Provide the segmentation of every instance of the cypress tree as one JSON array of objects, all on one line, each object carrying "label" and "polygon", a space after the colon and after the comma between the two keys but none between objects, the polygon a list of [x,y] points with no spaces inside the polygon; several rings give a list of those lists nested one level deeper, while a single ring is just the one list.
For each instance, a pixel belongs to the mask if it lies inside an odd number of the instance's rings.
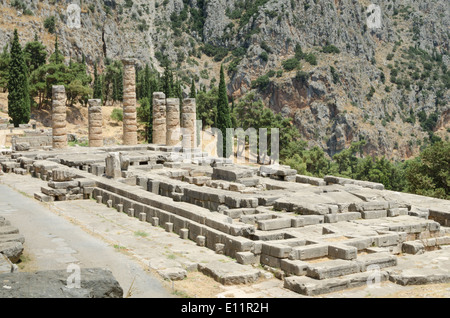
[{"label": "cypress tree", "polygon": [[173,84],[173,75],[169,68],[170,67],[166,67],[163,76],[163,86],[162,84],[164,94],[166,95],[166,98],[171,98],[173,94],[172,92]]},{"label": "cypress tree", "polygon": [[96,99],[102,99],[102,90],[101,81],[98,75],[97,69],[97,65],[95,62],[94,67],[94,81],[93,94],[93,98]]},{"label": "cypress tree", "polygon": [[148,64],[146,64],[144,71],[143,90],[143,97],[147,97],[150,101],[151,98],[150,93],[151,95],[151,90],[150,85],[151,87],[150,78],[150,70]]},{"label": "cypress tree", "polygon": [[60,64],[64,62],[64,58],[63,54],[59,51],[58,44],[58,38],[56,35],[55,42],[55,46],[54,53],[50,56],[49,61],[50,62],[56,64]]},{"label": "cypress tree", "polygon": [[25,124],[29,122],[31,113],[31,101],[29,91],[28,82],[27,69],[20,44],[17,29],[14,29],[14,36],[11,47],[9,69],[8,92],[8,113],[14,126],[17,127],[21,124]]},{"label": "cypress tree", "polygon": [[227,128],[232,128],[232,124],[228,102],[227,92],[225,80],[223,65],[221,65],[220,74],[220,79],[218,92],[217,109],[216,124],[216,128],[220,129],[222,133],[223,139],[223,145],[218,144],[218,153],[220,154],[221,150],[225,157],[228,157],[227,148],[230,153],[232,150],[232,138],[227,138],[226,131]]},{"label": "cypress tree", "polygon": [[190,91],[189,98],[196,98],[196,93],[195,82],[193,78],[192,81]]}]

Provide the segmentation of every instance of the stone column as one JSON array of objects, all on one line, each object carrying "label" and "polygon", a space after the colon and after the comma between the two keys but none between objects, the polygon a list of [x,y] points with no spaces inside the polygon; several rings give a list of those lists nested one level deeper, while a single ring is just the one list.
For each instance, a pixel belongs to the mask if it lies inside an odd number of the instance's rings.
[{"label": "stone column", "polygon": [[166,146],[174,146],[180,143],[180,100],[177,98],[167,98],[166,101]]},{"label": "stone column", "polygon": [[137,145],[137,118],[136,111],[135,68],[134,59],[123,59],[122,62],[124,66],[123,81],[123,145]]},{"label": "stone column", "polygon": [[152,137],[152,143],[157,144],[164,145],[166,142],[166,101],[165,94],[161,92],[153,92],[153,111],[152,116],[153,114]]},{"label": "stone column", "polygon": [[102,116],[102,108],[100,99],[89,99],[88,102],[89,107],[88,110],[89,132],[89,147],[103,147],[102,124],[103,121]]},{"label": "stone column", "polygon": [[196,144],[196,102],[195,98],[187,98],[183,100],[181,119],[182,131],[183,134],[182,145],[183,148],[195,148]]},{"label": "stone column", "polygon": [[53,148],[63,148],[67,147],[66,117],[66,97],[65,88],[62,84],[58,86],[52,86],[52,144]]}]

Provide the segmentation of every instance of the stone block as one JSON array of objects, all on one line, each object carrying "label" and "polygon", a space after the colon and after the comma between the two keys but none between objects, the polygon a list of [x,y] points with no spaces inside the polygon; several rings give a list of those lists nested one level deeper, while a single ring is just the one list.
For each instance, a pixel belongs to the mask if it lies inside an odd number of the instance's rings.
[{"label": "stone block", "polygon": [[417,254],[423,254],[425,251],[425,247],[423,243],[418,241],[411,241],[407,242],[404,242],[402,245],[402,252],[404,253],[416,255]]},{"label": "stone block", "polygon": [[189,231],[188,229],[184,228],[185,229],[180,229],[179,234],[180,238],[183,239],[188,239]]},{"label": "stone block", "polygon": [[308,263],[303,261],[297,260],[282,259],[280,263],[280,267],[286,274],[299,276],[306,275],[307,269],[309,265]]},{"label": "stone block", "polygon": [[308,266],[306,275],[312,278],[322,280],[356,273],[360,271],[357,263],[356,262],[341,260],[333,260],[317,263],[311,264]]},{"label": "stone block", "polygon": [[169,222],[166,222],[165,225],[165,231],[168,232],[173,232],[173,223]]},{"label": "stone block", "polygon": [[286,228],[290,228],[292,222],[290,218],[276,218],[274,219],[257,221],[257,226],[259,230],[267,231],[272,230],[274,230]]},{"label": "stone block", "polygon": [[363,219],[373,219],[387,217],[387,210],[365,210],[360,212]]},{"label": "stone block", "polygon": [[204,247],[206,244],[206,240],[205,236],[200,235],[196,237],[196,242],[198,246]]},{"label": "stone block", "polygon": [[236,255],[236,261],[240,264],[246,265],[257,264],[259,260],[259,258],[254,254],[250,252],[237,252]]},{"label": "stone block", "polygon": [[158,270],[158,273],[163,279],[173,281],[183,280],[187,276],[187,272],[185,269],[177,267],[171,267],[173,268],[168,268],[160,270]]},{"label": "stone block", "polygon": [[352,260],[357,258],[357,248],[352,246],[344,245],[333,244],[328,246],[328,256],[332,258],[334,258],[346,260]]},{"label": "stone block", "polygon": [[260,263],[264,265],[268,265],[268,266],[276,268],[280,268],[281,264],[281,259],[279,258],[268,255],[262,253],[260,256]]},{"label": "stone block", "polygon": [[309,245],[293,247],[292,250],[289,255],[289,259],[294,260],[305,260],[323,257],[328,255],[328,245],[324,244],[311,244]]},{"label": "stone block", "polygon": [[291,251],[292,251],[292,247],[287,245],[279,244],[271,242],[263,242],[262,245],[261,249],[261,253],[264,254],[272,256],[278,258],[288,258]]}]

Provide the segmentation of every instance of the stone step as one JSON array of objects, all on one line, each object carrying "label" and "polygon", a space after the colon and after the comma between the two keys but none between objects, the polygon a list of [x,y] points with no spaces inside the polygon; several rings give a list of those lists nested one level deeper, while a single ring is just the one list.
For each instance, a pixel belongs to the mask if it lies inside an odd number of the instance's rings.
[{"label": "stone step", "polygon": [[324,294],[343,290],[386,281],[389,279],[389,274],[384,271],[379,271],[377,272],[370,272],[356,273],[340,277],[320,280],[305,276],[296,276],[286,277],[284,280],[284,288],[285,288],[303,295],[312,296]]},{"label": "stone step", "polygon": [[257,281],[261,274],[259,270],[247,265],[242,265],[234,262],[226,263],[218,261],[216,261],[205,264],[198,263],[198,270],[204,274],[211,277],[220,283],[224,285],[233,285],[238,284],[253,283]]},{"label": "stone step", "polygon": [[318,263],[308,265],[306,276],[316,279],[320,280],[343,276],[360,272],[359,264],[353,261],[339,260],[329,260],[331,261],[326,261]]}]

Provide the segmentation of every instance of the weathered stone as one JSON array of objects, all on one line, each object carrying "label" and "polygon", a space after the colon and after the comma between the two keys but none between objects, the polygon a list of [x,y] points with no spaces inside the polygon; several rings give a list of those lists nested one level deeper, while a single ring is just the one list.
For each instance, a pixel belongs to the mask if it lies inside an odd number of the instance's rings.
[{"label": "weathered stone", "polygon": [[106,164],[105,171],[106,177],[111,178],[120,178],[121,176],[121,166],[119,153],[115,152],[111,153],[108,153],[108,154],[105,160],[105,166]]},{"label": "weathered stone", "polygon": [[10,261],[14,263],[18,262],[23,251],[23,246],[21,242],[15,241],[8,241],[10,242],[6,242],[0,243],[0,253],[4,254]]},{"label": "weathered stone", "polygon": [[164,93],[160,92],[154,92],[153,95],[153,124],[152,128],[153,130],[152,135],[153,141],[152,139],[153,144],[164,145],[166,142],[166,97]]},{"label": "weathered stone", "polygon": [[123,291],[120,285],[109,270],[94,268],[82,268],[80,272],[81,279],[80,282],[80,288],[68,288],[68,281],[70,274],[66,270],[44,271],[40,271],[33,273],[25,272],[21,272],[5,274],[0,274],[0,281],[4,282],[7,281],[10,289],[0,288],[0,298],[123,298]]},{"label": "weathered stone", "polygon": [[137,145],[137,128],[136,105],[136,99],[135,66],[135,61],[132,59],[123,59],[122,62],[124,66],[123,77],[123,88],[124,92],[123,97],[123,145]]},{"label": "weathered stone", "polygon": [[88,108],[89,142],[89,147],[103,147],[102,122],[103,120],[102,115],[101,99],[88,99]]},{"label": "weathered stone", "polygon": [[174,268],[169,268],[163,269],[158,271],[158,273],[162,278],[167,280],[174,281],[183,280],[187,275],[187,271],[184,269],[183,268],[173,267]]},{"label": "weathered stone", "polygon": [[67,147],[66,117],[66,106],[65,108],[66,101],[66,97],[65,88],[62,84],[58,86],[52,86],[52,139],[53,143],[52,144],[53,148],[63,148]]},{"label": "weathered stone", "polygon": [[250,267],[235,263],[225,263],[217,261],[213,261],[206,264],[198,263],[198,270],[204,274],[211,277],[220,283],[224,285],[230,285],[252,283],[256,282],[260,275],[261,274],[259,270]]},{"label": "weathered stone", "polygon": [[347,275],[352,274],[359,272],[359,267],[357,263],[349,261],[341,260],[330,260],[332,261],[327,261],[319,263],[311,264],[308,266],[306,275],[312,278],[318,279],[320,280],[325,279]]}]

